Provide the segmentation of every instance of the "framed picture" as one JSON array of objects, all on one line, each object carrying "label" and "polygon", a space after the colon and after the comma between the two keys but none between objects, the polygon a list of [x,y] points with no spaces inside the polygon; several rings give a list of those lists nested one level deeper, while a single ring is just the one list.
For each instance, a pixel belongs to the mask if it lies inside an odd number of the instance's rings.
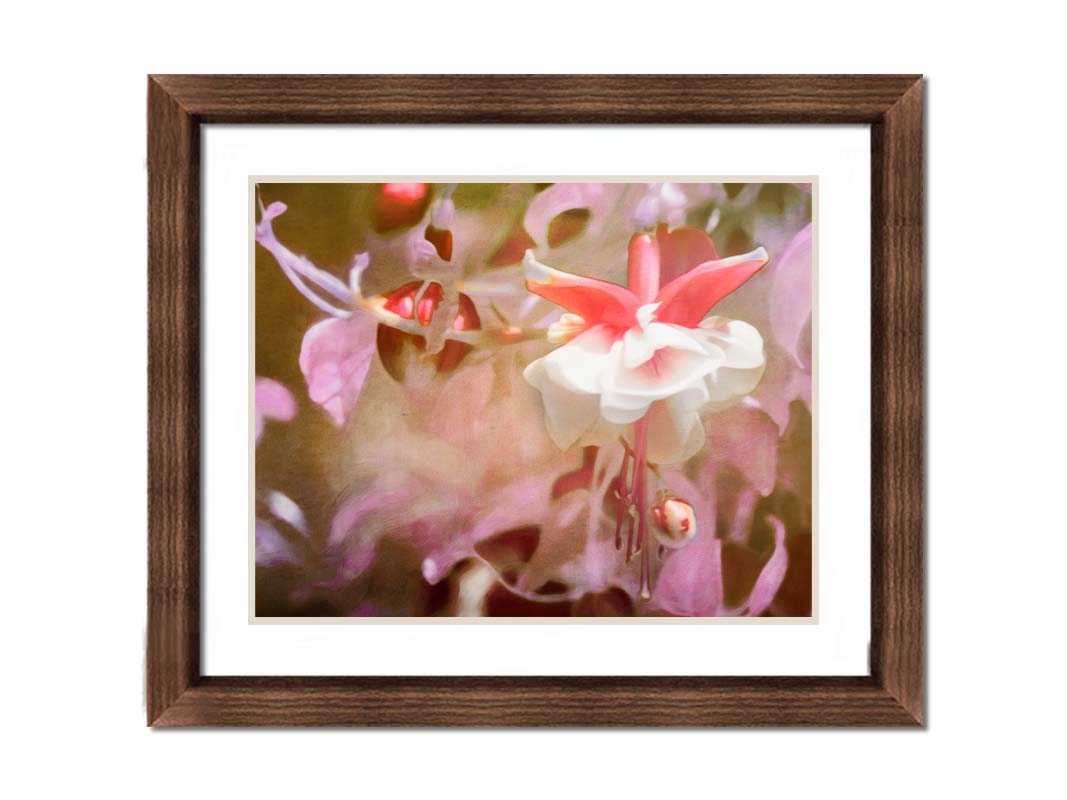
[{"label": "framed picture", "polygon": [[149,472],[147,709],[150,726],[910,726],[923,725],[923,109],[921,76],[150,76],[148,82],[149,270]]}]

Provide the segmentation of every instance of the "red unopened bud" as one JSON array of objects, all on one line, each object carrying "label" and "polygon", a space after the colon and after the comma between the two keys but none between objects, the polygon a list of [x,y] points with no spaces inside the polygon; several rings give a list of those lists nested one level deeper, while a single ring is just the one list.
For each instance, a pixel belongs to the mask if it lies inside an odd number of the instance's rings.
[{"label": "red unopened bud", "polygon": [[651,510],[654,523],[654,534],[658,542],[666,548],[675,549],[682,547],[694,538],[696,533],[696,525],[695,512],[690,504],[678,498],[668,496],[661,498]]},{"label": "red unopened bud", "polygon": [[412,225],[419,221],[423,216],[429,203],[430,196],[427,185],[422,183],[387,183],[382,185],[377,200],[374,216],[374,227],[377,232],[384,233],[396,228]]}]

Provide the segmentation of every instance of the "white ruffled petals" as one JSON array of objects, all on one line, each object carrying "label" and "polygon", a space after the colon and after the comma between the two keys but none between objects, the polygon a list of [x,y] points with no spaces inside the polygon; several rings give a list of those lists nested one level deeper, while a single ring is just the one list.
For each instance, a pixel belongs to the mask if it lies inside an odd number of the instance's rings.
[{"label": "white ruffled petals", "polygon": [[649,414],[649,461],[662,464],[686,461],[702,448],[705,440],[701,417],[702,412],[727,406],[752,391],[761,379],[765,363],[762,337],[751,325],[718,317],[707,318],[695,329],[655,321],[656,303],[639,308],[636,325],[623,333],[602,324],[588,329],[527,367],[523,376],[542,393],[547,430],[557,446],[604,444],[626,433],[626,427]]}]

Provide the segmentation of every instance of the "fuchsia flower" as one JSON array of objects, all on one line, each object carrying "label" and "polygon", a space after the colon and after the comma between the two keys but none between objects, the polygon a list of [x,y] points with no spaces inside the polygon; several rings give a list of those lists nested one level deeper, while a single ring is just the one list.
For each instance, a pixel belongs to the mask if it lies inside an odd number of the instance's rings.
[{"label": "fuchsia flower", "polygon": [[[707,410],[724,407],[755,389],[765,366],[763,339],[752,325],[719,317],[704,318],[714,305],[749,279],[769,259],[763,247],[744,255],[721,259],[709,237],[697,228],[683,228],[671,233],[661,224],[655,235],[635,234],[629,243],[628,288],[605,281],[570,274],[541,264],[528,251],[525,261],[528,289],[569,311],[549,330],[549,339],[563,345],[529,365],[523,376],[542,393],[547,431],[558,446],[606,444],[622,436],[629,444],[617,482],[616,548],[621,548],[623,523],[627,523],[626,558],[642,551],[640,598],[651,598],[648,534],[648,463],[680,463],[699,452],[706,440],[700,414]],[[685,517],[694,532],[697,521],[690,508]],[[661,275],[670,281],[660,288]]]},{"label": "fuchsia flower", "polygon": [[[654,235],[635,235],[629,244],[629,287],[566,273],[539,263],[528,251],[526,259],[527,289],[569,310],[549,331],[549,340],[564,345],[530,364],[523,374],[542,394],[547,431],[558,446],[607,444],[622,435],[632,441],[629,425],[648,419],[648,461],[661,464],[679,463],[693,456],[706,442],[700,416],[706,410],[724,407],[754,390],[764,369],[763,339],[748,323],[704,315],[721,299],[736,289],[767,262],[767,253],[761,248],[741,256],[719,259],[710,238],[697,229],[685,228],[669,233],[664,225]],[[660,272],[678,276],[659,289]]]}]

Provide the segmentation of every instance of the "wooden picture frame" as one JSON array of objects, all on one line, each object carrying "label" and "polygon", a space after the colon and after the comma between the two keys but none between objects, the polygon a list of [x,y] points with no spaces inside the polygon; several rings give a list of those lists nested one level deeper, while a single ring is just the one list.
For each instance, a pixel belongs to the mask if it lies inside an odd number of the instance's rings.
[{"label": "wooden picture frame", "polygon": [[[147,721],[154,726],[922,726],[924,687],[923,600],[923,221],[923,82],[915,75],[746,75],[208,76],[179,75],[148,77],[148,514]],[[200,125],[205,123],[580,124],[858,123],[871,125],[871,635],[869,676],[850,677],[214,677],[200,673]]]}]

